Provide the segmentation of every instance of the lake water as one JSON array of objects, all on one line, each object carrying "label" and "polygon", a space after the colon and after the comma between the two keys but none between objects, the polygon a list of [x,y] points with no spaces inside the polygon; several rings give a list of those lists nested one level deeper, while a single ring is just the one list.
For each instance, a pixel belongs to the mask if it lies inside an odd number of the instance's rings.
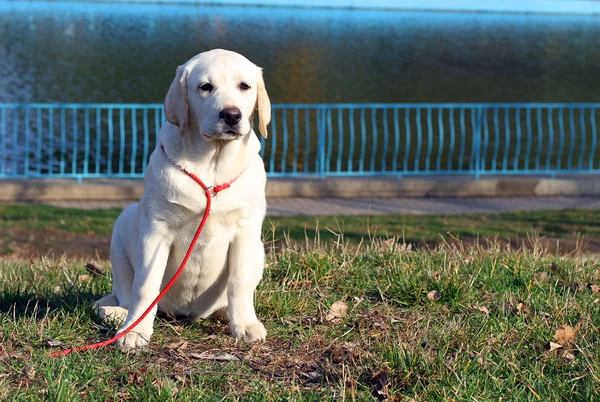
[{"label": "lake water", "polygon": [[268,8],[33,2],[5,2],[0,5],[0,102],[103,102],[162,103],[177,66],[199,52],[218,47],[239,51],[264,68],[267,87],[274,103],[383,102],[600,102],[598,87],[600,71],[600,17],[531,15]]}]

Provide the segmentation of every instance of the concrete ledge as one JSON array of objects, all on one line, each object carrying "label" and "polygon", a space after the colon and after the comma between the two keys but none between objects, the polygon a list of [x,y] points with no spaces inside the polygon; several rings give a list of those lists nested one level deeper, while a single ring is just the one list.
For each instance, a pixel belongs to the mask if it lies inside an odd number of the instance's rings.
[{"label": "concrete ledge", "polygon": [[17,180],[12,179],[8,180],[0,180],[0,202],[6,203],[15,202],[30,202],[90,200],[109,201],[122,200],[133,201],[137,200],[142,196],[144,188],[143,180],[117,179],[99,179],[85,180],[79,183],[75,180],[67,179],[29,179]]},{"label": "concrete ledge", "polygon": [[[486,177],[476,180],[470,177],[392,178],[330,178],[323,180],[308,178],[280,179],[269,179],[267,183],[267,197],[272,198],[304,197],[311,198],[385,198],[408,197],[505,197],[600,196],[600,176],[572,176],[553,179],[540,177]],[[142,196],[144,185],[143,180],[120,179],[90,179],[79,183],[75,180],[63,179],[26,179],[20,180],[0,180],[0,203],[25,202],[71,201],[93,200],[98,201],[136,201]]]},{"label": "concrete ledge", "polygon": [[475,181],[472,177],[448,177],[416,178],[331,178],[323,180],[311,179],[270,179],[267,183],[267,196],[274,198],[301,197],[320,198],[324,197],[337,198],[368,198],[421,197],[524,197],[543,196],[547,197],[556,196],[600,196],[600,176],[575,176],[556,179],[533,177],[485,177]]}]

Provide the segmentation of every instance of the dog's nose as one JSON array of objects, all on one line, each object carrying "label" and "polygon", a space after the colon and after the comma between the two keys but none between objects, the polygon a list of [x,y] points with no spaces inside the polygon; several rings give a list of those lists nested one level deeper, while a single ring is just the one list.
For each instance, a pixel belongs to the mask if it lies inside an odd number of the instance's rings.
[{"label": "dog's nose", "polygon": [[219,118],[224,120],[226,124],[230,125],[228,126],[233,126],[237,124],[241,120],[242,114],[239,108],[235,107],[229,107],[225,108],[220,111]]}]

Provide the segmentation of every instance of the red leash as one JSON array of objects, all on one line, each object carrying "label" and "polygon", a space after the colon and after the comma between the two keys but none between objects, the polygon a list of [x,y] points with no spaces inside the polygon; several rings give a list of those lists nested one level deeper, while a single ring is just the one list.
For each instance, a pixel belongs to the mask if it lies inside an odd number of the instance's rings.
[{"label": "red leash", "polygon": [[161,144],[161,148],[171,163],[180,169],[201,186],[205,194],[207,202],[204,214],[181,264],[172,278],[156,298],[138,319],[122,332],[117,334],[111,338],[107,340],[93,344],[90,344],[79,347],[67,349],[55,352],[49,354],[50,357],[54,357],[69,354],[73,352],[79,352],[91,349],[97,349],[115,342],[122,337],[133,330],[150,312],[159,301],[165,295],[175,282],[182,272],[190,257],[193,249],[201,233],[210,212],[212,199],[210,191],[212,189],[215,195],[231,186],[231,185],[242,173],[229,182],[212,187],[206,186],[198,177],[181,166],[169,158],[163,145]]}]

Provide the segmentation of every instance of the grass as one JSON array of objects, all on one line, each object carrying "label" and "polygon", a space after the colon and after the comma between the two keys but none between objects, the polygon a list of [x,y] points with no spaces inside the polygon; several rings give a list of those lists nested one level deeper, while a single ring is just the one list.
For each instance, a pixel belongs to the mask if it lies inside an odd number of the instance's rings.
[{"label": "grass", "polygon": [[[265,241],[278,242],[284,239],[304,242],[307,236],[313,239],[318,230],[322,241],[335,241],[339,233],[343,233],[346,240],[356,243],[369,236],[399,237],[408,243],[418,245],[439,243],[443,238],[477,239],[475,238],[526,239],[532,233],[551,239],[573,239],[583,234],[588,238],[600,237],[600,210],[565,210],[504,213],[490,214],[401,216],[389,215],[333,217],[329,216],[307,217],[287,217],[267,218],[264,227]],[[109,236],[120,209],[92,210],[82,211],[78,209],[28,205],[0,206],[0,230],[31,229],[40,231],[65,232],[82,235],[100,235]]]},{"label": "grass", "polygon": [[[412,251],[394,241],[377,241],[354,250],[341,247],[289,250],[269,257],[267,271],[256,296],[258,314],[270,332],[266,343],[259,344],[236,343],[228,334],[225,322],[184,323],[158,318],[150,349],[140,354],[123,354],[111,347],[61,358],[47,358],[47,352],[60,346],[78,345],[104,339],[115,330],[99,324],[90,307],[93,301],[110,291],[110,278],[90,277],[80,263],[46,259],[0,263],[2,282],[0,290],[0,400],[220,400],[224,398],[235,400],[372,400],[404,397],[419,400],[522,400],[594,400],[600,389],[600,304],[592,286],[600,280],[597,261],[546,255],[542,249],[511,251],[491,245],[466,249],[444,246],[430,251]],[[556,351],[547,351],[557,329],[565,324],[578,329],[572,343]],[[332,304],[340,300],[349,307],[346,316],[329,321],[327,316]],[[202,358],[228,353],[238,361],[207,360]],[[439,298],[428,296],[432,290],[439,292]]]},{"label": "grass", "polygon": [[82,234],[94,233],[106,235],[110,235],[112,231],[112,227],[122,209],[114,208],[110,209],[82,210],[74,208],[62,208],[50,206],[36,205],[7,205],[5,206],[0,206],[0,229],[23,228],[27,229],[54,230],[63,230],[71,233]]},{"label": "grass", "polygon": [[508,213],[453,215],[386,215],[341,217],[300,217],[268,218],[267,223],[275,227],[275,238],[280,238],[286,233],[290,239],[304,240],[306,233],[312,234],[320,227],[322,240],[335,240],[337,233],[343,233],[346,239],[357,241],[369,236],[399,237],[410,243],[420,244],[427,243],[436,243],[440,241],[440,235],[448,237],[448,233],[457,238],[474,238],[481,237],[510,239],[525,238],[534,232],[541,236],[560,239],[575,238],[581,233],[591,238],[600,236],[600,211],[596,210],[574,210],[532,211]]},{"label": "grass", "polygon": [[[194,323],[178,322],[165,317],[157,319],[149,351],[124,355],[112,347],[59,358],[47,358],[48,352],[108,338],[116,329],[99,322],[91,309],[92,302],[110,291],[110,277],[88,275],[82,259],[41,257],[0,259],[0,400],[102,401],[107,400],[171,401],[250,400],[254,401],[391,400],[443,401],[448,400],[596,400],[600,390],[600,276],[600,262],[592,255],[551,253],[535,240],[531,248],[516,250],[496,242],[465,245],[458,242],[417,250],[390,236],[348,244],[347,240],[322,229],[320,242],[310,239],[308,247],[299,241],[268,256],[265,274],[256,295],[257,313],[269,331],[267,341],[259,344],[238,343],[229,336],[226,323],[208,320]],[[52,228],[59,222],[70,230],[88,232],[72,222],[86,221],[74,211],[52,210],[33,221],[27,208],[2,207],[0,229],[24,225]],[[554,229],[553,237],[572,232],[595,233],[598,218],[590,211],[569,211],[561,213],[528,214],[531,220]],[[380,218],[370,218],[369,230],[382,234],[435,229],[461,225],[459,217]],[[508,219],[466,217],[462,227],[477,233],[485,227],[520,233],[516,222],[522,222],[525,235],[527,214],[504,214]],[[292,236],[302,219],[277,220],[289,237],[304,239],[304,229]],[[100,233],[110,212],[91,216],[94,230]],[[342,227],[351,233],[360,233],[361,221],[350,222],[344,218]],[[347,305],[347,314],[330,314],[336,301]],[[567,337],[555,336],[560,328],[576,330]],[[319,228],[337,223],[319,218]],[[550,342],[563,345],[553,351]]]}]

